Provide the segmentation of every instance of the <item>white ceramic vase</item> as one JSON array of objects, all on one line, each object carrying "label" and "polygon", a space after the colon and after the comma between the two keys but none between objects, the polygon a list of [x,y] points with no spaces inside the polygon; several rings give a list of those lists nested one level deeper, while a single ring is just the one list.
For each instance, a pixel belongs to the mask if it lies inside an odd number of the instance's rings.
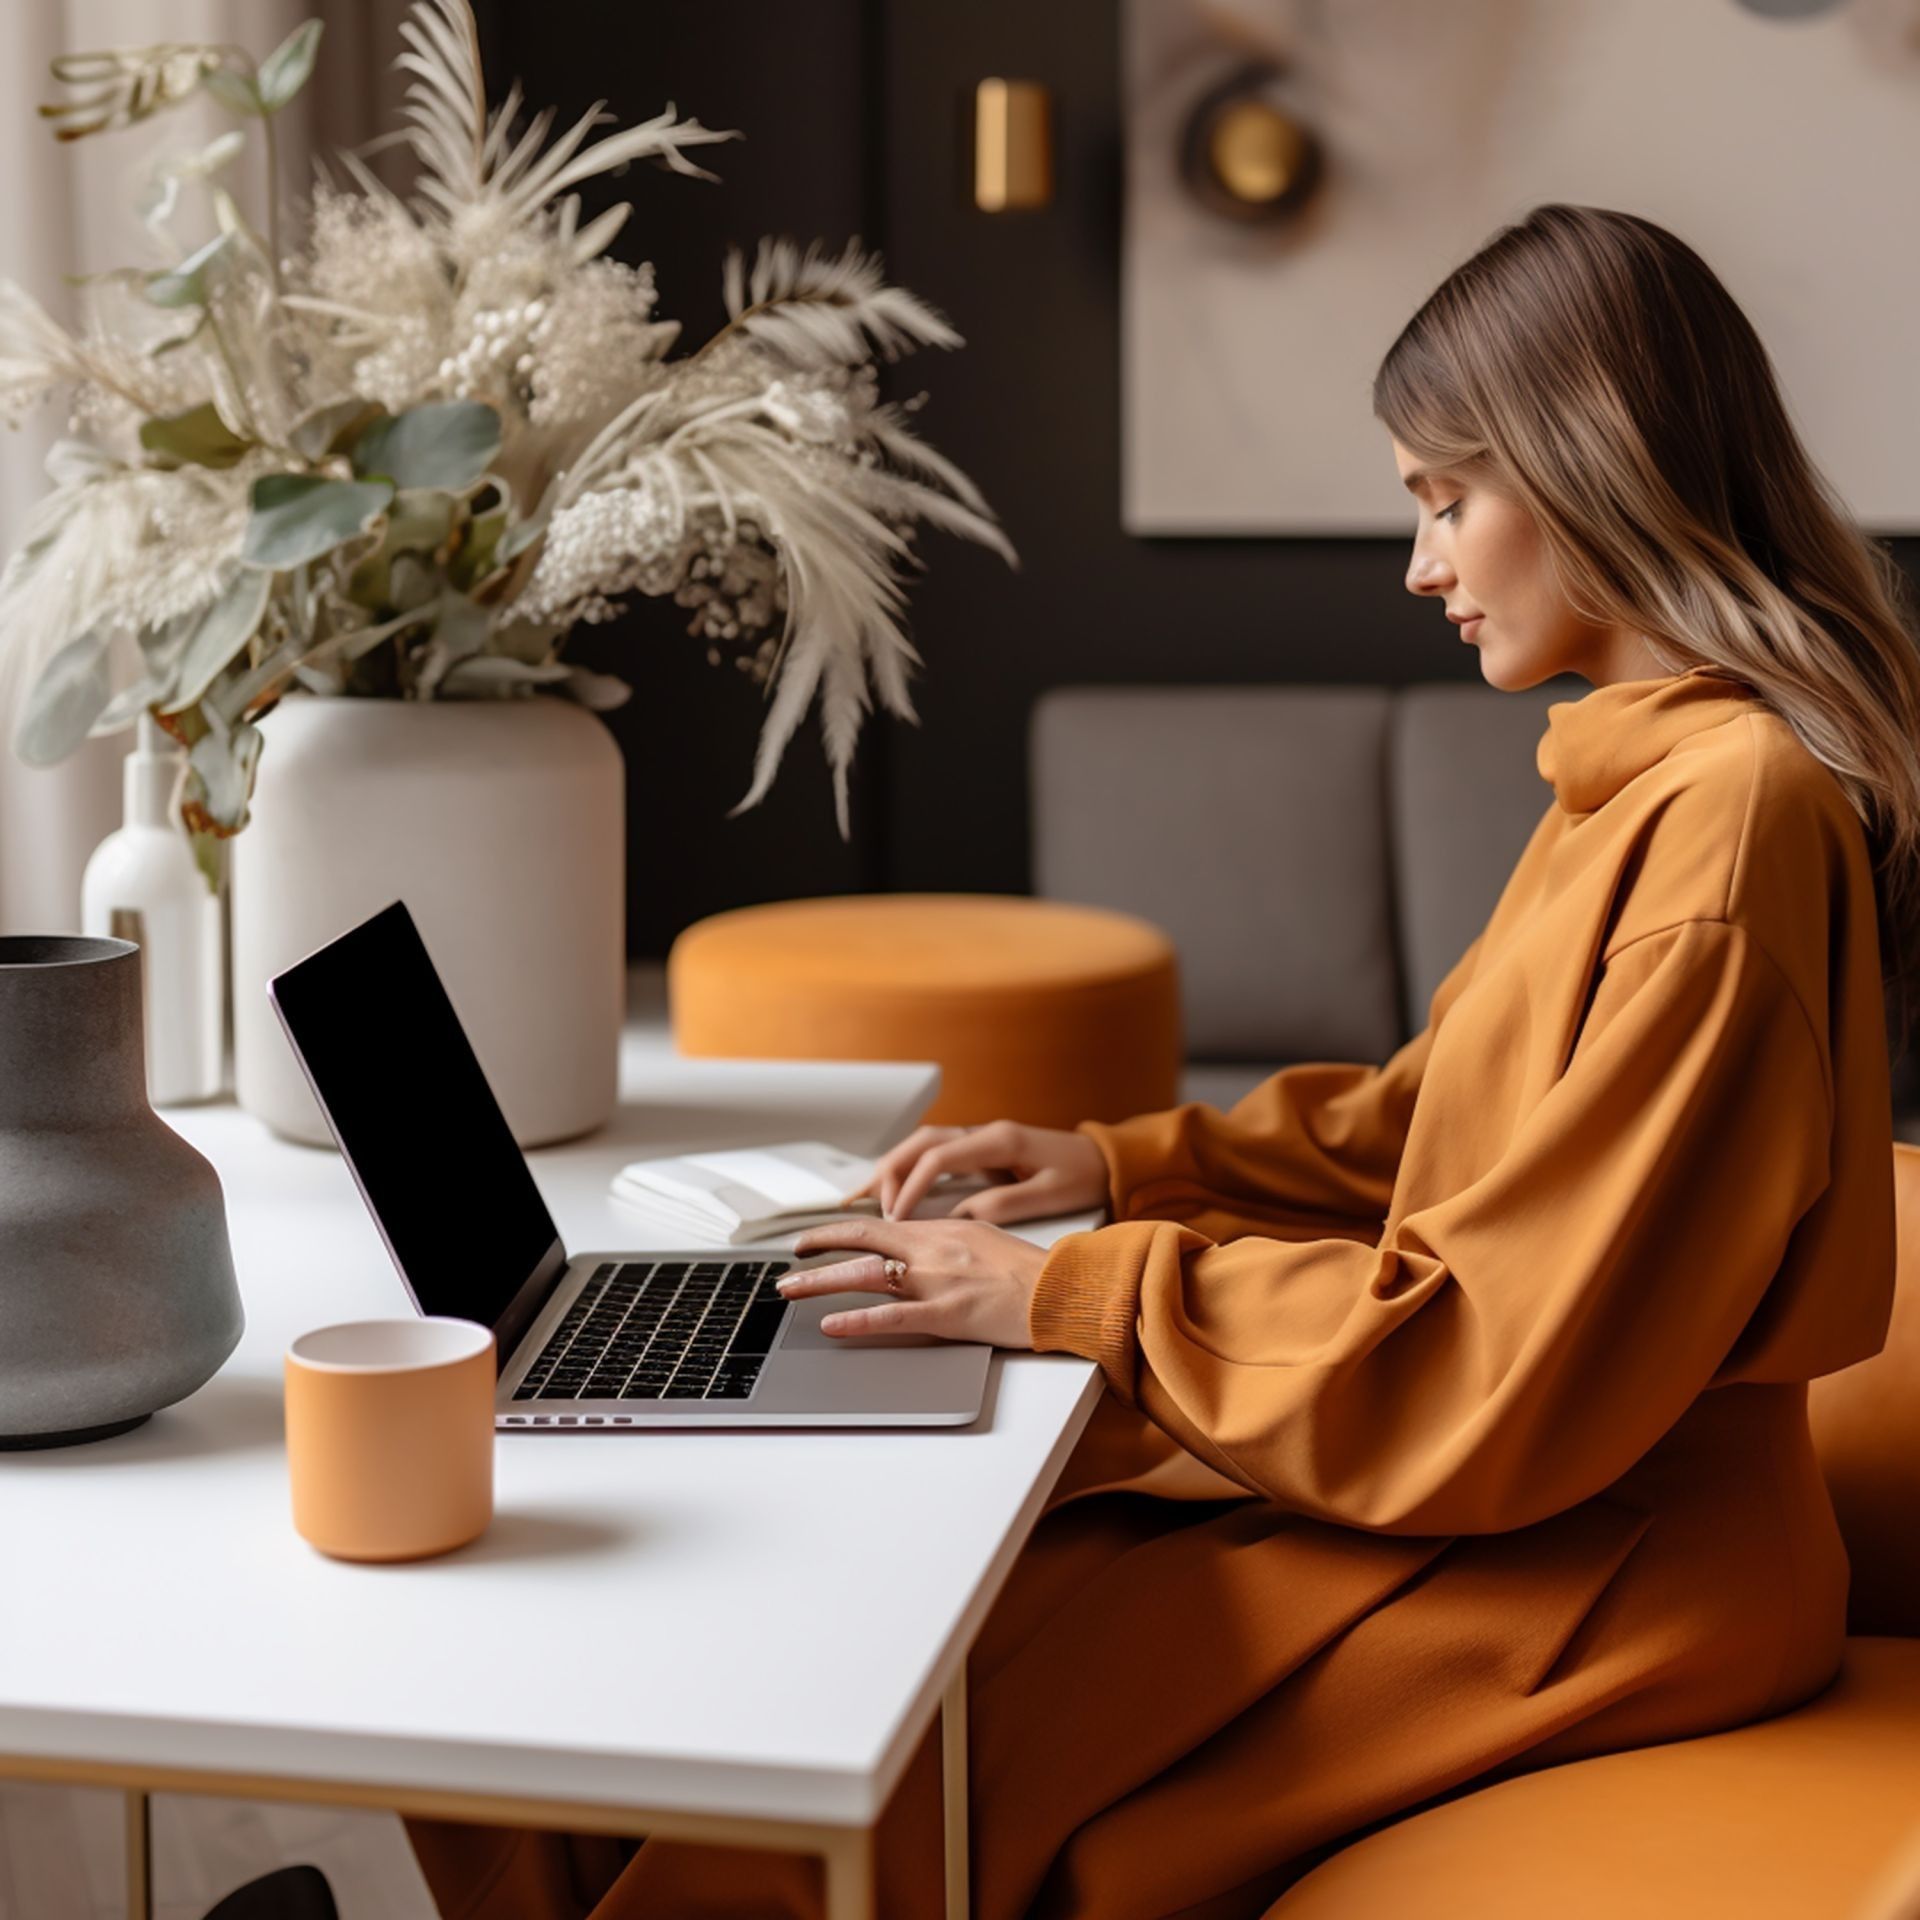
[{"label": "white ceramic vase", "polygon": [[268,714],[248,824],[231,844],[235,1074],[238,1103],[281,1135],[322,1146],[332,1139],[265,994],[269,977],[397,899],[406,902],[515,1136],[524,1148],[583,1134],[606,1122],[616,1102],[618,1038],[624,1010],[624,783],[621,756],[605,726],[589,710],[559,697],[421,702],[294,695]]}]

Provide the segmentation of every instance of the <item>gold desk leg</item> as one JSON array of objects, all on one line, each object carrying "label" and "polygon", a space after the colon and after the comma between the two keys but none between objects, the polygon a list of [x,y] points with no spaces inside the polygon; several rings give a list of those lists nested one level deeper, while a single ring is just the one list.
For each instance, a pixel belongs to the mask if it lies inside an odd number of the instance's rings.
[{"label": "gold desk leg", "polygon": [[874,1920],[873,1833],[866,1828],[832,1833],[823,1848],[826,1880],[825,1920]]},{"label": "gold desk leg", "polygon": [[942,1708],[942,1748],[945,1854],[946,1920],[971,1920],[970,1843],[968,1792],[968,1695],[965,1661],[944,1693]]},{"label": "gold desk leg", "polygon": [[145,1790],[130,1790],[125,1792],[125,1864],[127,1920],[152,1920],[151,1802]]}]

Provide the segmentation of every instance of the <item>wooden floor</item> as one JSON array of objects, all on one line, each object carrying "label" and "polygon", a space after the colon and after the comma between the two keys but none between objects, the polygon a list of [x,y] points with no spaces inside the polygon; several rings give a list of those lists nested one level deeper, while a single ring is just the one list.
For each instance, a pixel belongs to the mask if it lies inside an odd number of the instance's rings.
[{"label": "wooden floor", "polygon": [[[434,1909],[397,1819],[376,1813],[160,1795],[153,1800],[154,1920],[198,1920],[234,1887],[277,1866],[311,1863],[327,1874],[344,1920],[436,1920]],[[0,1783],[0,1920],[125,1920],[122,1841],[123,1801],[117,1793]]]}]

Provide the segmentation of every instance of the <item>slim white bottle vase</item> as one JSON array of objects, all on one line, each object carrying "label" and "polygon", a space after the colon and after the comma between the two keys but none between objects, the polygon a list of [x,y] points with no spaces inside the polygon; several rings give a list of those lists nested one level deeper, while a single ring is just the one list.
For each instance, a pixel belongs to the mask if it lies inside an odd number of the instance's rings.
[{"label": "slim white bottle vase", "polygon": [[173,814],[173,800],[184,757],[143,713],[135,749],[124,764],[125,824],[101,843],[89,860],[82,882],[82,931],[91,936],[128,938],[141,948],[144,988],[146,1065],[149,1100],[157,1106],[209,1099],[223,1091],[224,947],[220,901],[196,866],[189,841]]}]

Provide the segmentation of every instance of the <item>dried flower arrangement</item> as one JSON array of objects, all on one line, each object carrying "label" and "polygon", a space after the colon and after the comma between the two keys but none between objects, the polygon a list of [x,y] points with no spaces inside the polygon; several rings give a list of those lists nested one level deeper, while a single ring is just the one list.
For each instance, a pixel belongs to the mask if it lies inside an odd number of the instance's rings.
[{"label": "dried flower arrangement", "polygon": [[[594,138],[611,117],[597,108],[555,138],[551,110],[522,126],[518,85],[489,113],[468,0],[415,0],[404,22],[405,136],[420,161],[417,190],[403,200],[351,152],[318,174],[304,237],[282,253],[273,174],[273,120],[311,75],[321,27],[309,21],[258,65],[234,47],[175,45],[65,57],[53,71],[76,97],[44,109],[63,140],[126,125],[203,92],[260,130],[267,146],[268,209],[257,230],[219,179],[244,142],[239,130],[161,165],[140,211],[172,265],[96,276],[86,285],[84,324],[69,333],[11,283],[0,283],[0,416],[67,391],[72,420],[47,462],[52,484],[0,579],[0,628],[38,657],[15,746],[43,764],[150,711],[188,750],[179,808],[212,877],[214,844],[244,825],[264,713],[288,690],[419,699],[563,693],[600,707],[619,703],[628,688],[558,657],[569,629],[612,616],[630,595],[669,596],[693,611],[692,632],[748,671],[770,701],[743,810],[760,802],[817,690],[841,833],[848,834],[847,770],[872,687],[889,711],[912,720],[901,574],[922,521],[1015,557],[977,488],[908,427],[909,408],[879,399],[876,360],[960,338],[854,243],[837,256],[776,239],[725,260],[726,324],[695,352],[670,358],[679,326],[656,316],[653,270],[607,257],[629,205],[580,224],[579,184],[642,158],[710,180],[688,151],[732,137],[674,113]],[[169,226],[188,188],[208,195],[214,236],[182,256]]]}]

